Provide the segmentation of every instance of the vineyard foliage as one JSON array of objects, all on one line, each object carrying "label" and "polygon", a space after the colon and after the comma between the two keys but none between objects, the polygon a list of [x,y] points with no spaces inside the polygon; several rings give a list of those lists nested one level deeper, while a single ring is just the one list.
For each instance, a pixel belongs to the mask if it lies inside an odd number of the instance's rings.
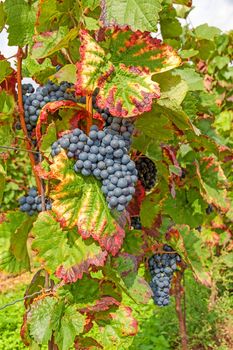
[{"label": "vineyard foliage", "polygon": [[[233,32],[225,33],[206,24],[193,28],[184,23],[192,7],[192,0],[144,0],[136,7],[137,1],[85,0],[76,1],[64,0],[6,0],[0,3],[0,30],[8,31],[8,45],[18,47],[14,68],[4,53],[0,53],[0,250],[0,270],[16,274],[40,267],[27,289],[26,295],[41,291],[41,296],[27,298],[26,303],[21,335],[26,346],[45,345],[52,340],[60,350],[79,349],[128,349],[138,331],[138,324],[133,310],[122,301],[126,295],[139,305],[148,303],[152,295],[148,274],[148,259],[166,244],[172,247],[182,259],[174,276],[186,268],[191,270],[197,282],[211,288],[211,295],[217,298],[227,269],[232,268],[233,257],[231,240],[233,215],[232,169],[233,123],[233,69],[232,64]],[[147,156],[155,165],[156,185],[145,192],[138,181],[134,197],[124,211],[110,210],[98,179],[92,175],[86,176],[74,171],[74,161],[63,149],[57,156],[51,157],[51,145],[71,130],[79,128],[88,134],[91,124],[98,125],[100,131],[105,123],[99,110],[107,110],[114,118],[133,118],[134,129],[130,151],[131,159],[137,162],[140,156]],[[43,86],[49,81],[58,84],[68,81],[73,99],[51,100],[41,108],[34,128],[31,132],[23,124],[24,116],[21,80],[26,77],[32,78],[35,84]],[[18,199],[35,185],[43,199],[46,195],[52,202],[52,209],[30,215],[19,210]],[[140,215],[141,229],[132,229],[131,219]],[[98,339],[93,338],[92,329],[97,327],[99,331]],[[145,277],[137,272],[144,265]],[[86,104],[81,102],[85,95]]]}]

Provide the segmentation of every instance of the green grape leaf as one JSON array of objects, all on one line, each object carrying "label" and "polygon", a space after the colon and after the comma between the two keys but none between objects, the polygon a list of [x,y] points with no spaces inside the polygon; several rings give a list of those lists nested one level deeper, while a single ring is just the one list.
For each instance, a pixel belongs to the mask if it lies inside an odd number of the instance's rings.
[{"label": "green grape leaf", "polygon": [[190,49],[188,50],[183,50],[179,52],[180,57],[183,59],[187,59],[198,55],[199,51],[198,50]]},{"label": "green grape leaf", "polygon": [[127,290],[127,294],[131,296],[133,300],[137,302],[138,304],[142,303],[143,304],[147,304],[151,297],[152,293],[150,286],[148,284],[142,277],[138,276],[137,265],[138,264],[135,256],[126,253],[122,253],[117,257],[112,260],[113,268],[117,273],[117,276],[121,279],[123,287]]},{"label": "green grape leaf", "polygon": [[73,344],[76,336],[83,332],[85,321],[85,317],[79,313],[74,305],[72,305],[65,307],[64,303],[58,299],[54,297],[44,297],[43,299],[37,300],[32,303],[29,311],[27,315],[27,322],[29,327],[29,331],[31,336],[37,343],[42,345],[46,345],[51,338],[53,333],[55,342],[61,350],[69,350]]},{"label": "green grape leaf", "polygon": [[147,195],[142,204],[140,214],[141,222],[143,226],[148,228],[153,227],[154,222],[155,222],[157,217],[161,211],[162,209],[162,202],[164,199],[164,194],[160,191],[156,189],[156,190],[151,193]]},{"label": "green grape leaf", "polygon": [[0,32],[2,31],[5,25],[6,21],[6,14],[4,10],[4,4],[2,1],[0,4]]},{"label": "green grape leaf", "polygon": [[103,266],[107,255],[106,251],[102,251],[100,247],[91,239],[84,241],[81,236],[78,236],[75,230],[68,231],[64,231],[51,213],[48,212],[44,212],[39,214],[38,218],[34,224],[32,232],[35,238],[32,244],[32,247],[37,253],[38,258],[43,261],[46,269],[50,272],[55,273],[57,277],[63,279],[65,283],[75,282],[78,279],[82,278],[83,273],[88,273],[91,266]]},{"label": "green grape leaf", "polygon": [[94,278],[89,275],[83,275],[82,279],[78,279],[75,283],[69,284],[64,285],[63,288],[58,291],[59,295],[62,297],[66,296],[65,297],[73,304],[85,305],[89,303],[93,303],[95,301],[100,298],[101,294],[100,293],[100,288],[103,284],[103,281]]},{"label": "green grape leaf", "polygon": [[8,94],[3,90],[1,91],[0,92],[0,125],[1,123],[0,132],[0,145],[3,146],[10,146],[13,139],[12,127],[14,115],[15,102],[13,96],[9,94]]},{"label": "green grape leaf", "polygon": [[[153,103],[152,110],[148,112],[143,114],[136,122],[135,125],[138,131],[140,131],[145,135],[149,137],[154,140],[169,140],[174,138],[172,123],[170,121],[167,116],[164,115],[162,110],[159,105],[158,107],[155,103],[154,105]],[[148,138],[144,141],[148,142]]]},{"label": "green grape leaf", "polygon": [[51,77],[49,78],[52,78],[53,81],[54,79],[59,83],[64,82],[62,81],[67,81],[71,83],[75,84],[76,80],[76,68],[74,64],[67,64],[60,69]]},{"label": "green grape leaf", "polygon": [[87,7],[91,9],[93,11],[96,7],[100,6],[100,0],[81,0],[82,4],[84,8]]},{"label": "green grape leaf", "polygon": [[62,48],[66,48],[69,46],[69,42],[75,39],[78,33],[78,29],[77,28],[73,28],[69,31],[67,27],[63,27],[61,26],[57,31],[41,33],[41,34],[34,38],[35,43],[32,50],[32,58],[36,59],[40,58],[44,58],[49,56],[62,49]]},{"label": "green grape leaf", "polygon": [[172,122],[181,130],[189,130],[192,134],[199,136],[200,134],[200,130],[195,127],[190,120],[186,114],[182,109],[181,106],[177,105],[176,101],[168,98],[164,98],[162,99],[157,101],[157,105],[161,107],[161,113],[167,117]]},{"label": "green grape leaf", "polygon": [[57,305],[57,299],[53,297],[47,297],[33,303],[29,312],[28,311],[27,319],[29,327],[29,331],[31,336],[37,343],[41,344],[45,344],[51,339],[52,333],[52,329],[51,324],[55,309]]},{"label": "green grape leaf", "polygon": [[50,153],[51,149],[51,145],[57,140],[56,126],[54,122],[51,122],[48,126],[46,130],[46,133],[44,133],[40,141],[39,147],[41,152],[47,156],[48,157]]},{"label": "green grape leaf", "polygon": [[[7,92],[3,90],[1,91],[0,92],[0,121],[1,123],[5,121],[12,122],[13,120],[13,115],[15,106],[15,102],[13,96],[7,93]],[[2,144],[4,144],[3,142]]]},{"label": "green grape leaf", "polygon": [[68,159],[64,153],[60,153],[55,159],[55,163],[51,167],[51,175],[60,181],[60,182],[51,193],[51,197],[53,200],[53,210],[56,214],[63,227],[76,228],[78,233],[85,239],[92,237],[97,241],[98,241],[101,247],[114,255],[118,252],[123,242],[124,235],[124,231],[113,217],[109,209],[105,198],[101,190],[99,182],[91,176],[87,177],[75,173],[73,167],[73,162]]},{"label": "green grape leaf", "polygon": [[128,30],[115,30],[112,36],[111,41],[110,51],[111,55],[111,61],[114,65],[122,63],[127,67],[136,66],[148,70],[152,73],[159,73],[164,72],[179,66],[181,62],[180,58],[174,49],[168,45],[163,43],[159,40],[151,37],[150,33],[143,33],[139,31],[133,33]]},{"label": "green grape leaf", "polygon": [[210,257],[210,251],[208,246],[204,242],[202,238],[202,234],[196,230],[190,230],[189,226],[183,225],[176,225],[169,231],[168,236],[171,240],[171,244],[172,246],[190,266],[194,273],[196,277],[200,282],[208,287],[212,286],[211,285],[211,277],[209,269],[209,264],[208,260]]},{"label": "green grape leaf", "polygon": [[[163,212],[170,216],[176,224],[186,224],[193,228],[197,227],[202,224],[203,220],[203,213],[205,210],[206,205],[197,190],[189,187],[189,191],[180,190],[176,190],[176,197],[174,198],[169,194],[165,200],[163,204]],[[200,206],[202,210],[196,211],[196,205]]]},{"label": "green grape leaf", "polygon": [[208,26],[208,24],[202,24],[195,28],[195,34],[198,39],[214,40],[214,39],[216,36],[221,34],[221,30],[219,28],[211,26]]},{"label": "green grape leaf", "polygon": [[48,80],[51,75],[56,72],[56,67],[53,66],[50,59],[46,58],[43,62],[38,63],[37,60],[28,55],[23,61],[23,75],[27,77],[28,76],[29,76],[35,79],[38,83],[43,84],[47,83]]},{"label": "green grape leaf", "polygon": [[160,74],[153,77],[154,80],[159,84],[161,93],[161,99],[166,98],[167,98],[174,101],[177,105],[181,105],[188,91],[188,86],[185,80],[182,80],[180,76],[176,75],[174,75],[170,72],[167,72]]},{"label": "green grape leaf", "polygon": [[143,0],[139,2],[136,0],[120,0],[116,1],[112,0],[102,0],[101,5],[102,9],[101,18],[100,18],[103,23],[105,27],[116,27],[114,26],[123,27],[130,26],[134,31],[137,30],[152,32],[157,30],[158,15],[161,8],[161,0]]},{"label": "green grape leaf", "polygon": [[34,33],[34,27],[36,18],[35,7],[31,5],[23,0],[6,0],[4,3],[4,9],[7,16],[6,22],[8,26],[7,30],[9,34],[8,39],[8,44],[11,46],[20,46],[22,47],[32,42],[32,38]]},{"label": "green grape leaf", "polygon": [[[1,60],[1,57],[0,60],[0,85],[5,79],[5,78],[13,72],[13,69],[11,67],[9,62],[5,60]],[[0,4],[1,6],[1,2]]]},{"label": "green grape leaf", "polygon": [[60,26],[65,26],[70,27],[71,21],[75,22],[75,16],[78,20],[81,14],[80,9],[81,1],[78,3],[71,0],[64,0],[60,1],[54,0],[38,0],[37,11],[36,29],[37,33],[47,32],[49,31],[58,30]]},{"label": "green grape leaf", "polygon": [[0,236],[1,244],[0,265],[0,269],[12,273],[18,273],[24,270],[30,270],[30,262],[28,253],[27,244],[28,234],[36,217],[31,217],[26,214],[22,212],[15,211],[7,213],[4,221],[0,223]]},{"label": "green grape leaf", "polygon": [[57,326],[54,334],[55,340],[55,342],[58,346],[60,350],[68,350],[73,346],[76,336],[83,332],[83,330],[85,323],[85,316],[81,315],[76,309],[75,305],[71,305],[66,308],[64,313],[61,318],[59,328]]},{"label": "green grape leaf", "polygon": [[179,69],[175,69],[172,73],[174,75],[180,75],[180,76],[187,84],[190,91],[203,90],[204,90],[204,81],[200,74],[199,74],[192,68],[177,68]]}]

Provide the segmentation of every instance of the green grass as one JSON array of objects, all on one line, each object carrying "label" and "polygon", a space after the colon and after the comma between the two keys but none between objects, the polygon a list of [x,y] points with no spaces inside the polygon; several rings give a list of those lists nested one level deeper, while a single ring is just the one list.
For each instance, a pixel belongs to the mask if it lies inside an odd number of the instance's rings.
[{"label": "green grass", "polygon": [[[189,272],[186,276],[186,309],[187,329],[190,349],[206,349],[231,350],[226,345],[217,343],[216,328],[216,324],[225,320],[228,316],[232,301],[227,294],[221,297],[215,311],[209,311],[208,306],[209,290],[203,286],[198,285]],[[147,305],[136,305],[127,297],[123,302],[134,309],[134,316],[139,320],[139,333],[133,338],[130,350],[176,350],[180,348],[180,341],[178,323],[174,305],[174,298],[172,297],[171,303],[168,307],[160,308],[154,305],[152,301]],[[0,350],[17,350],[26,349],[20,338],[20,330],[24,309],[23,302],[21,302],[0,311]],[[17,289],[0,294],[0,306],[19,298],[23,297],[25,289],[25,285],[18,285]]]},{"label": "green grass", "polygon": [[[22,342],[20,336],[20,330],[24,311],[23,302],[19,302],[0,311],[0,350],[16,350],[27,349]],[[17,289],[0,294],[0,307],[19,298],[23,297],[25,290],[25,285],[18,285]]]}]

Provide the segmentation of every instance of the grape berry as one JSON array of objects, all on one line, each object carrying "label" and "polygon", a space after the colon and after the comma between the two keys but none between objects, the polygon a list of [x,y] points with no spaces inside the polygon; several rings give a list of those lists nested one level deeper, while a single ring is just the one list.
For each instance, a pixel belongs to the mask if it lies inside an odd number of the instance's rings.
[{"label": "grape berry", "polygon": [[[42,200],[40,195],[38,195],[37,189],[34,187],[33,187],[29,189],[28,195],[20,197],[19,199],[20,209],[22,212],[26,212],[27,214],[31,216],[35,214],[37,212],[41,212],[42,210]],[[45,198],[45,206],[46,210],[51,210],[52,208],[52,206],[50,200],[47,198]]]},{"label": "grape berry", "polygon": [[182,262],[180,257],[169,245],[164,245],[163,250],[169,253],[157,253],[152,256],[149,260],[149,266],[150,274],[152,279],[150,283],[151,288],[153,292],[153,298],[156,305],[161,306],[165,306],[169,304],[170,300],[169,292],[170,290],[172,278],[174,272],[177,268],[177,263]]}]

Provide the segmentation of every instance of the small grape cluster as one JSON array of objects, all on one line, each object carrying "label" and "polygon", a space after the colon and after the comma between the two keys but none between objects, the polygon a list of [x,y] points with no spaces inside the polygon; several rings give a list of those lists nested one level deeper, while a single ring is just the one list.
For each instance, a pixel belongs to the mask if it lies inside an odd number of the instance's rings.
[{"label": "small grape cluster", "polygon": [[135,163],[131,160],[128,154],[125,143],[118,135],[112,135],[107,133],[106,130],[100,131],[96,125],[93,125],[88,136],[81,130],[77,128],[62,137],[52,145],[52,156],[59,154],[62,148],[66,150],[69,158],[76,158],[77,160],[74,166],[74,170],[78,173],[81,172],[85,176],[93,175],[98,179],[102,181],[102,191],[106,197],[110,209],[116,209],[119,211],[123,211],[132,198],[132,197],[135,192],[134,186],[137,181],[137,171],[135,167]]},{"label": "small grape cluster", "polygon": [[208,204],[208,207],[206,209],[206,214],[209,215],[214,211],[214,209],[212,205],[210,204]]},{"label": "small grape cluster", "polygon": [[[38,195],[37,189],[34,187],[33,187],[29,189],[28,194],[28,195],[20,197],[19,199],[20,209],[22,212],[26,212],[27,214],[31,216],[35,214],[37,212],[41,212],[42,210],[42,200],[40,195]],[[50,210],[52,209],[52,205],[50,199],[46,198],[45,199],[45,206],[46,210]]]},{"label": "small grape cluster", "polygon": [[156,305],[161,306],[165,306],[169,304],[170,300],[169,292],[170,290],[172,278],[174,272],[177,268],[177,263],[182,262],[180,257],[169,245],[164,245],[163,250],[169,253],[161,253],[163,254],[158,253],[153,255],[149,260],[149,264],[150,274],[152,279],[150,283],[151,288],[153,292],[153,298]]},{"label": "small grape cluster", "polygon": [[156,182],[156,178],[157,170],[155,166],[154,162],[145,156],[141,156],[136,160],[135,164],[138,171],[138,177],[141,182],[143,187],[148,191],[152,189],[154,186]]},{"label": "small grape cluster", "polygon": [[73,92],[68,91],[72,89],[72,84],[67,82],[62,82],[60,85],[49,82],[46,85],[38,87],[35,91],[31,84],[22,84],[25,120],[27,129],[29,133],[34,129],[37,123],[38,118],[42,108],[49,102],[57,101],[62,100],[69,100],[76,101],[75,97]]},{"label": "small grape cluster", "polygon": [[142,230],[142,225],[140,219],[140,217],[138,216],[133,216],[135,217],[131,217],[131,225],[133,228],[134,229],[138,230]]}]

